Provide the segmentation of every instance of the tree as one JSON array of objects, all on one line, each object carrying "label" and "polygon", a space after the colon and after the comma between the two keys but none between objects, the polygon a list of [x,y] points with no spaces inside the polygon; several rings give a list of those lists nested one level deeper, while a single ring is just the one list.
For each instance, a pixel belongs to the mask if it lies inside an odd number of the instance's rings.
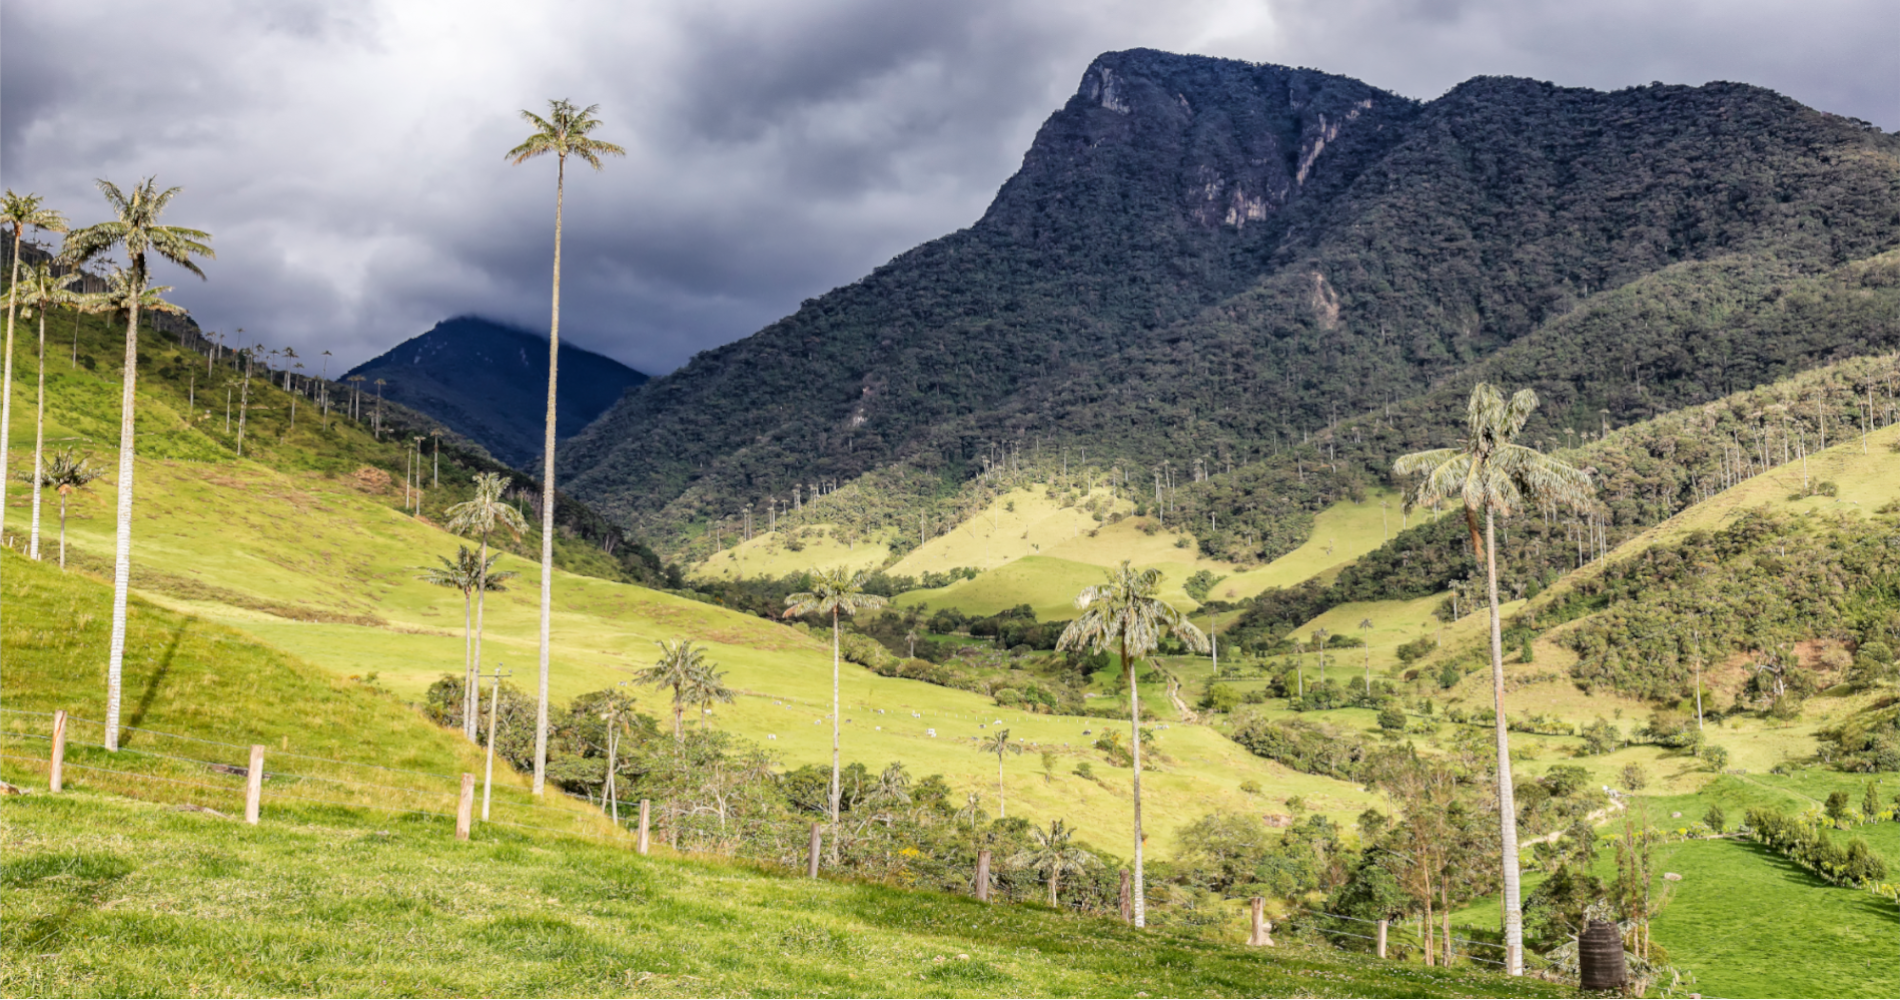
[{"label": "tree", "polygon": [[438,556],[438,566],[424,568],[420,579],[431,584],[458,589],[463,593],[465,605],[465,723],[465,735],[473,723],[466,716],[468,699],[466,692],[479,688],[479,670],[473,657],[473,631],[471,620],[473,595],[478,588],[488,592],[506,590],[505,581],[519,575],[512,571],[496,572],[493,567],[500,553],[490,556],[479,555],[466,546],[459,546],[454,558]]},{"label": "tree", "polygon": [[704,649],[695,646],[691,640],[670,641],[662,640],[657,643],[661,650],[661,655],[654,665],[636,674],[636,682],[672,689],[673,728],[676,740],[684,737],[683,722],[684,706],[692,700],[695,687],[701,675],[710,671],[710,664],[706,663]]},{"label": "tree", "polygon": [[[54,232],[66,232],[67,222],[59,212],[43,207],[43,198],[33,194],[18,195],[9,188],[0,199],[0,224],[12,226],[12,266],[8,281],[9,288],[4,349],[4,383],[0,385],[0,528],[4,528],[7,457],[10,438],[15,322],[17,308],[25,301],[20,280],[22,243],[25,229],[31,227]],[[43,371],[44,324],[42,315],[41,331]]]},{"label": "tree", "polygon": [[977,748],[980,752],[995,754],[998,762],[999,818],[1005,818],[1007,814],[1004,787],[1003,762],[1006,754],[1021,754],[1023,749],[1020,743],[1011,742],[1008,729],[1001,729],[988,737],[979,740]]},{"label": "tree", "polygon": [[[485,573],[489,565],[488,544],[490,533],[498,526],[508,529],[517,539],[528,526],[517,510],[501,498],[509,480],[499,473],[482,473],[473,477],[475,492],[471,499],[447,508],[447,530],[461,534],[479,533],[481,540],[478,567],[483,577],[475,589],[477,595],[473,663],[475,677],[480,674],[486,584]],[[475,686],[465,689],[465,735],[472,741],[476,739],[475,720],[479,712],[479,697]]]},{"label": "tree", "polygon": [[1359,630],[1366,636],[1365,645],[1365,677],[1366,693],[1369,697],[1371,693],[1370,680],[1370,633],[1374,626],[1370,617],[1362,619],[1358,626]]},{"label": "tree", "polygon": [[[1588,474],[1513,441],[1539,402],[1534,390],[1520,390],[1507,402],[1494,386],[1479,382],[1468,401],[1467,439],[1461,447],[1408,454],[1394,462],[1395,475],[1422,477],[1407,500],[1407,509],[1435,505],[1455,498],[1462,501],[1474,554],[1486,570],[1498,769],[1506,962],[1509,975],[1523,974],[1521,893],[1510,760],[1505,711],[1501,629],[1498,609],[1495,519],[1500,514],[1508,517],[1520,507],[1585,506],[1592,496]],[[1481,534],[1477,520],[1480,510],[1485,524]]]},{"label": "tree", "polygon": [[794,617],[811,614],[830,615],[833,635],[832,706],[832,772],[829,792],[832,860],[836,862],[840,793],[839,732],[841,709],[839,693],[840,636],[839,615],[885,606],[885,598],[864,592],[865,573],[838,567],[811,573],[811,590],[787,595],[784,617]]},{"label": "tree", "polygon": [[107,750],[117,751],[130,570],[132,513],[134,501],[134,427],[139,311],[148,304],[148,294],[163,290],[149,288],[148,255],[155,254],[204,279],[204,275],[192,257],[215,258],[208,232],[182,227],[161,225],[158,220],[181,188],[157,189],[154,178],[147,178],[127,193],[103,179],[96,182],[116,217],[67,234],[63,255],[77,266],[116,247],[123,247],[130,264],[118,274],[116,304],[126,312],[127,322],[122,383],[114,574],[113,620],[109,656],[105,734]]},{"label": "tree", "polygon": [[603,797],[608,805],[613,823],[619,825],[617,786],[618,751],[620,738],[635,719],[634,709],[635,699],[617,691],[609,691],[599,704],[598,717],[604,725],[607,751],[606,775],[603,791]]},{"label": "tree", "polygon": [[40,485],[57,493],[60,501],[59,566],[65,569],[65,531],[68,502],[72,493],[84,489],[103,472],[91,464],[88,457],[77,454],[71,446],[51,455],[37,476]]},{"label": "tree", "polygon": [[1008,862],[1014,867],[1037,871],[1045,876],[1049,892],[1049,906],[1059,907],[1059,878],[1066,873],[1081,874],[1095,860],[1092,854],[1071,843],[1074,831],[1066,826],[1062,819],[1052,820],[1048,830],[1033,825],[1030,830],[1034,844],[1012,856]]},{"label": "tree", "polygon": [[1135,926],[1145,926],[1142,813],[1141,808],[1141,728],[1134,660],[1154,654],[1163,635],[1174,635],[1195,652],[1209,652],[1208,639],[1182,613],[1156,596],[1161,574],[1155,569],[1134,570],[1125,559],[1117,569],[1108,571],[1108,582],[1085,588],[1073,602],[1083,613],[1067,626],[1058,641],[1058,651],[1088,654],[1111,651],[1118,652],[1130,699],[1134,813],[1133,914]]},{"label": "tree", "polygon": [[736,699],[736,692],[724,683],[725,674],[716,670],[716,664],[705,663],[692,677],[685,692],[688,702],[700,707],[702,717],[709,714],[711,706],[716,703],[732,704]]},{"label": "tree", "polygon": [[542,487],[542,565],[539,650],[539,690],[533,794],[540,795],[544,791],[546,764],[552,570],[555,506],[556,407],[559,336],[561,262],[565,161],[572,154],[599,171],[602,155],[625,156],[621,147],[588,137],[601,123],[592,117],[599,105],[579,109],[567,100],[551,100],[546,119],[523,109],[520,116],[534,126],[533,134],[506,154],[515,166],[550,153],[557,158],[557,191],[551,308],[548,396],[545,420]]},{"label": "tree", "polygon": [[[32,471],[26,480],[32,484],[31,515],[28,554],[34,561],[40,558],[40,534],[42,499],[42,473],[44,466],[45,397],[45,331],[47,310],[54,305],[70,305],[77,308],[86,298],[67,288],[73,276],[54,276],[52,264],[41,262],[28,267],[24,280],[19,278],[16,264],[15,295],[10,296],[10,308],[15,299],[23,304],[28,315],[37,313],[38,325],[37,356],[37,381],[34,455]],[[0,469],[5,469],[4,444],[0,444]],[[4,493],[0,490],[0,505],[4,505]],[[4,417],[0,417],[0,426],[6,426]]]}]

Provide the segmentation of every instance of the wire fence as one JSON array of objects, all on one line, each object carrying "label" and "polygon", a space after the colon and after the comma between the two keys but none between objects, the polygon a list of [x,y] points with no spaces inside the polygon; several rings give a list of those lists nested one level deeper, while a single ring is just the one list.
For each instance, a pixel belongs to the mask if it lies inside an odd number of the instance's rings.
[{"label": "wire fence", "polygon": [[[3,708],[0,716],[15,717],[11,725],[0,726],[0,760],[33,768],[50,778],[56,758],[65,783],[81,783],[133,797],[163,800],[187,798],[200,807],[213,795],[222,806],[248,801],[253,746],[138,727],[120,726],[124,738],[116,750],[104,744],[105,722],[66,714],[64,733],[56,739],[53,732],[58,713]],[[455,821],[460,807],[462,776],[259,747],[264,763],[257,778],[259,807],[291,804],[376,811]],[[496,784],[490,796],[490,818],[479,822],[512,829],[599,840],[615,839],[594,804],[581,797],[559,793],[572,801],[565,807],[530,800],[520,789]],[[293,762],[297,771],[272,771],[268,765],[281,759]],[[230,755],[188,749],[192,747],[229,749]],[[127,745],[142,736],[145,746]],[[20,725],[30,719],[38,724],[32,728]]]},{"label": "wire fence", "polygon": [[[1435,937],[1441,942],[1448,939],[1455,945],[1462,945],[1465,949],[1457,955],[1476,962],[1502,966],[1506,963],[1472,953],[1478,949],[1498,950],[1504,947],[1499,942],[1487,942],[1441,934]],[[1330,913],[1325,911],[1307,910],[1287,922],[1288,927],[1299,929],[1303,920],[1325,919],[1354,922],[1377,926],[1380,920]],[[1388,922],[1388,942],[1397,937],[1407,939],[1402,942],[1411,947],[1423,948],[1423,933],[1413,930],[1409,922]],[[1330,937],[1340,936],[1376,942],[1378,937],[1338,929],[1308,924],[1311,929]]]}]

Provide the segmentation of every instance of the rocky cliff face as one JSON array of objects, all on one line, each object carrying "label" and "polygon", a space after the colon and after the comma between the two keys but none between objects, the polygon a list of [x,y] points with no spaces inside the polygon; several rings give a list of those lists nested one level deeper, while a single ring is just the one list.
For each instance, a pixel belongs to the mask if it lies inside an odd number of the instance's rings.
[{"label": "rocky cliff face", "polygon": [[1308,70],[1136,50],[1101,55],[1037,135],[1018,170],[974,226],[922,245],[746,339],[700,355],[681,370],[632,392],[563,450],[563,485],[601,507],[667,532],[801,482],[844,480],[895,461],[955,479],[996,440],[1080,440],[1101,457],[1186,465],[1209,453],[1240,460],[1357,410],[1420,393],[1599,293],[1679,261],[1764,253],[1816,270],[1900,244],[1900,142],[1743,84],[1637,88],[1610,94],[1505,78],[1473,79],[1433,102],[1418,103],[1350,79]]}]

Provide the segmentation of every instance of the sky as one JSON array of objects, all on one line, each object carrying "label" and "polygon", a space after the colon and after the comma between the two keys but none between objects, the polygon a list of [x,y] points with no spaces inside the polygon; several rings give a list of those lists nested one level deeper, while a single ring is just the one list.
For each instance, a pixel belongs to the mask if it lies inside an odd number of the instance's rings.
[{"label": "sky", "polygon": [[1900,22],[1889,0],[1169,0],[956,0],[716,0],[502,3],[475,0],[0,1],[0,184],[40,194],[78,225],[104,219],[95,179],[182,187],[165,221],[211,231],[217,254],[203,282],[166,264],[158,275],[205,328],[353,366],[453,315],[473,314],[547,330],[556,166],[550,158],[512,166],[503,155],[530,131],[518,114],[557,97],[599,106],[597,137],[626,146],[627,157],[569,170],[563,250],[562,335],[652,374],[672,370],[697,352],[743,337],[915,245],[973,223],[1018,164],[1038,125],[1074,92],[1089,61],[1101,51],[1145,47],[1323,69],[1426,100],[1475,75],[1516,75],[1593,88],[1732,80],[1767,86],[1813,106],[1900,130]]}]

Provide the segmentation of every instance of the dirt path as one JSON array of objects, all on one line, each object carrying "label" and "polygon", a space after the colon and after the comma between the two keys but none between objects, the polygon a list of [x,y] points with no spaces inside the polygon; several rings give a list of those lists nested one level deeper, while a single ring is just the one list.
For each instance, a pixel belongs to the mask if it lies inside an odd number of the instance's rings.
[{"label": "dirt path", "polygon": [[[1590,812],[1585,818],[1594,826],[1599,825],[1616,813],[1627,809],[1627,801],[1622,798],[1615,798],[1608,807]],[[1527,847],[1541,843],[1555,843],[1563,834],[1565,830],[1558,830],[1551,833],[1524,841],[1521,846]]]}]

